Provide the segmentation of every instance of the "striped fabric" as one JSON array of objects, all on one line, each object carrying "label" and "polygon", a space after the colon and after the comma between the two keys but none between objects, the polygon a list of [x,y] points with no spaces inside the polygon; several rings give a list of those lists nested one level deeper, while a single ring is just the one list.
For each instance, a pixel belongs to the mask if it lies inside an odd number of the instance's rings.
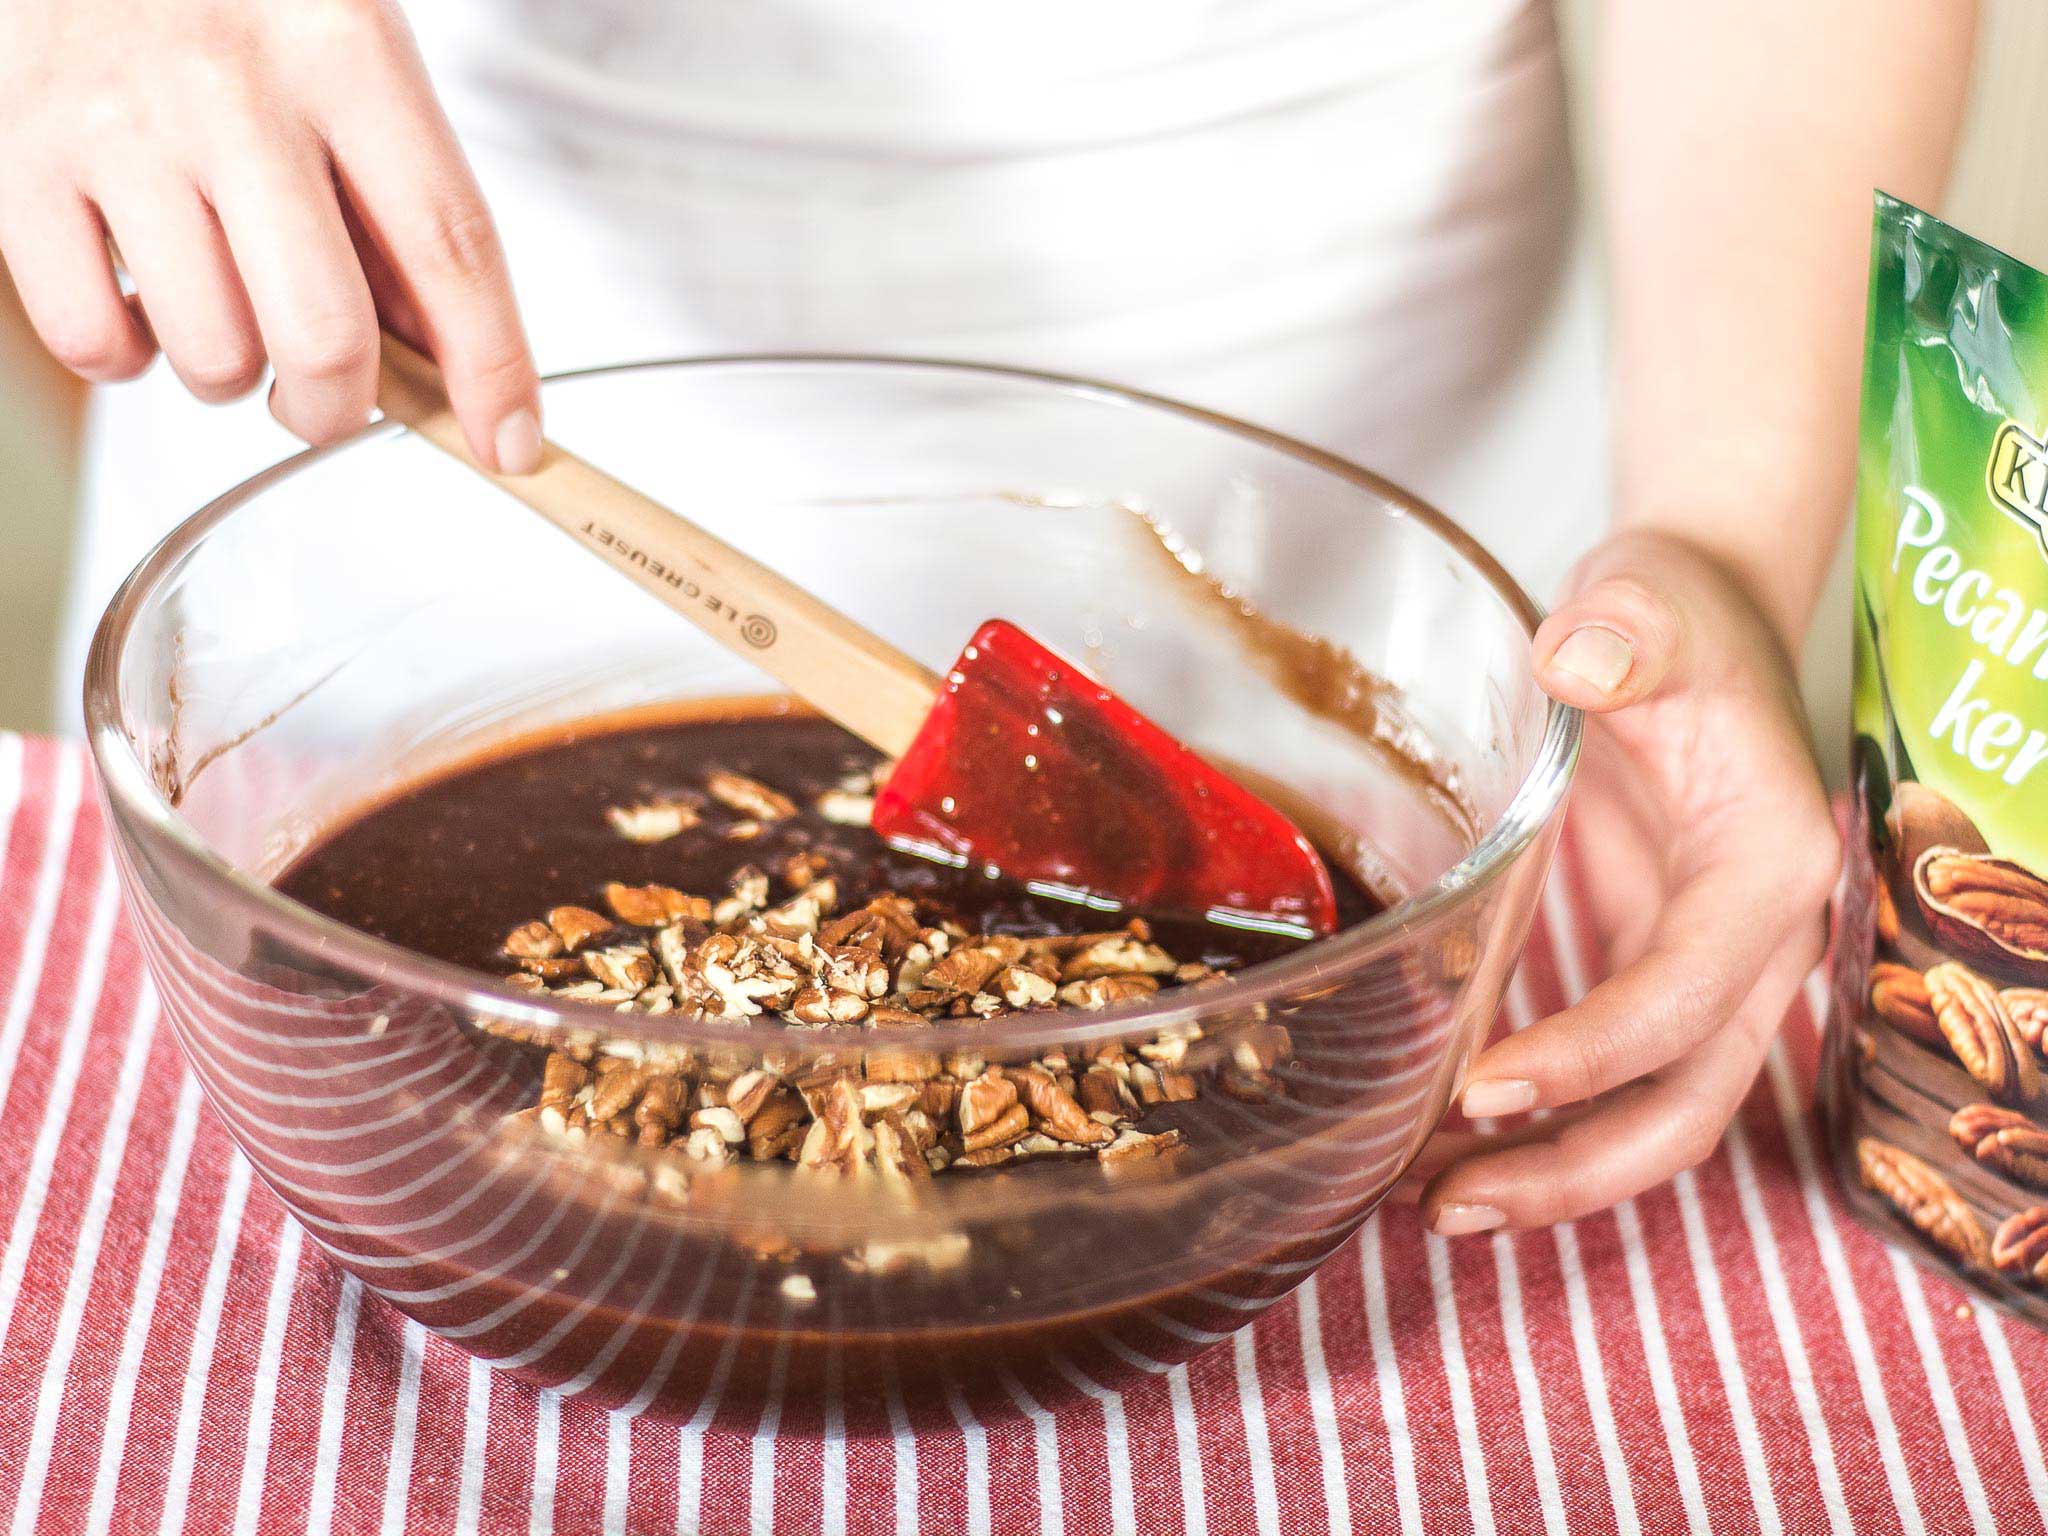
[{"label": "striped fabric", "polygon": [[[1537,1234],[1440,1242],[1389,1208],[1292,1297],[1206,1356],[1125,1391],[955,1403],[950,1424],[846,1421],[828,1405],[790,1399],[764,1415],[710,1409],[684,1425],[617,1416],[500,1379],[359,1292],[305,1245],[204,1107],[143,979],[78,750],[0,734],[0,1529],[241,1533],[572,1532],[1509,1531],[2048,1532],[2048,1343],[1857,1229],[1833,1193],[1807,1108],[1819,994],[1810,988],[1761,1082],[1715,1157],[1667,1187],[1598,1217]],[[1578,870],[1568,852],[1508,1007],[1522,1021],[1583,989],[1587,959],[1570,918]]]}]

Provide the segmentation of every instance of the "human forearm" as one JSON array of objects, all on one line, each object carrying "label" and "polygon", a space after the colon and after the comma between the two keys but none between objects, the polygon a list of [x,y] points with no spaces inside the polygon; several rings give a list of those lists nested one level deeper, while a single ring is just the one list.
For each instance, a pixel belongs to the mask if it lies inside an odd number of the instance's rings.
[{"label": "human forearm", "polygon": [[1701,546],[1742,583],[1789,646],[1803,636],[1850,492],[1871,191],[1877,185],[1923,204],[1936,200],[1947,170],[1967,82],[1975,0],[1720,0],[1708,6],[1607,0],[1598,77],[1598,144],[1612,282],[1616,516],[1619,527],[1656,528]]}]

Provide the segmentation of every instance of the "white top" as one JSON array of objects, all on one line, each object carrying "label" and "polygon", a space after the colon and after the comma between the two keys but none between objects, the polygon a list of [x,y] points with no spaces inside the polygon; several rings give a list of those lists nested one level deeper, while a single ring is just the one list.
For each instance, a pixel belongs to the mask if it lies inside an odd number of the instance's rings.
[{"label": "white top", "polygon": [[[1572,191],[1554,26],[1545,0],[1049,0],[1027,7],[977,7],[954,0],[689,0],[422,0],[412,15],[431,69],[500,222],[542,370],[697,353],[782,349],[894,352],[1024,364],[1125,382],[1246,417],[1360,459],[1441,504],[1542,594],[1603,521],[1594,305],[1572,242]],[[89,627],[122,575],[178,519],[294,445],[253,400],[212,412],[185,399],[162,366],[138,384],[100,392],[90,427],[86,523],[61,684],[68,717]]]}]

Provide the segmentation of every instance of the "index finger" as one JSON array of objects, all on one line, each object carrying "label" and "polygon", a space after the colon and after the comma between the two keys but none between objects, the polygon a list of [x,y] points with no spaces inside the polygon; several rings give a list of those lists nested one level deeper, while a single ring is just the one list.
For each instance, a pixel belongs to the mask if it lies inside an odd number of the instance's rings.
[{"label": "index finger", "polygon": [[541,442],[538,376],[522,326],[504,251],[480,188],[416,64],[408,60],[395,90],[361,98],[361,107],[327,130],[338,181],[358,224],[421,333],[419,339],[441,368],[454,409],[476,458],[502,473],[525,474],[538,466]]}]

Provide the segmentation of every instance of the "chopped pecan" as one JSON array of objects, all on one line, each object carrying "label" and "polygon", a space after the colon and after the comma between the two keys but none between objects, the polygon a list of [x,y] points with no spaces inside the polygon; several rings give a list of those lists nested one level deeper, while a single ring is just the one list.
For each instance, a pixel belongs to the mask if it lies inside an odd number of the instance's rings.
[{"label": "chopped pecan", "polygon": [[716,962],[702,969],[702,980],[716,1003],[719,1016],[735,1019],[742,1019],[757,1016],[762,1012],[762,1005],[753,997],[728,966]]},{"label": "chopped pecan", "polygon": [[786,1011],[797,1022],[816,1025],[858,1022],[868,1014],[869,1006],[865,998],[853,993],[811,985],[798,990]]},{"label": "chopped pecan", "polygon": [[540,1106],[544,1108],[552,1107],[565,1113],[578,1095],[591,1081],[591,1071],[563,1053],[551,1051],[544,1064]]},{"label": "chopped pecan", "polygon": [[954,947],[926,970],[922,979],[925,990],[971,994],[977,992],[1000,971],[1024,955],[1022,942],[1007,936],[990,936],[979,943]]},{"label": "chopped pecan", "polygon": [[562,954],[562,942],[553,929],[543,922],[533,921],[521,925],[508,934],[502,945],[503,953],[508,957],[519,960],[549,959]]},{"label": "chopped pecan", "polygon": [[886,1175],[912,1179],[930,1177],[930,1169],[925,1159],[924,1150],[898,1119],[886,1115],[874,1122],[871,1128],[873,1162],[877,1169]]},{"label": "chopped pecan", "polygon": [[1146,996],[1158,990],[1159,982],[1150,975],[1133,975],[1090,978],[1072,982],[1061,987],[1057,995],[1059,1001],[1070,1006],[1091,1010],[1098,1010]]},{"label": "chopped pecan", "polygon": [[867,948],[878,954],[882,953],[884,929],[880,920],[863,908],[822,923],[816,937],[820,943],[834,946]]},{"label": "chopped pecan", "polygon": [[725,1086],[724,1093],[725,1103],[738,1117],[743,1124],[750,1125],[758,1113],[778,1086],[777,1080],[769,1072],[756,1068],[742,1073]]},{"label": "chopped pecan", "polygon": [[1114,1134],[1089,1115],[1069,1092],[1038,1068],[1026,1067],[1009,1071],[1006,1076],[1016,1082],[1025,1102],[1046,1133],[1063,1142],[1079,1145],[1094,1145],[1112,1140]]},{"label": "chopped pecan", "polygon": [[857,1267],[871,1274],[888,1275],[915,1268],[938,1272],[957,1268],[967,1257],[971,1243],[966,1233],[948,1232],[927,1238],[902,1240],[869,1240],[857,1253]]},{"label": "chopped pecan", "polygon": [[790,854],[782,863],[779,872],[783,880],[794,889],[803,889],[825,873],[829,867],[829,861],[821,854],[809,851],[799,851]]},{"label": "chopped pecan", "polygon": [[996,973],[987,986],[1015,1010],[1042,1007],[1052,1003],[1058,990],[1055,982],[1031,970],[1013,964]]},{"label": "chopped pecan", "polygon": [[588,1108],[592,1122],[608,1121],[632,1108],[647,1084],[655,1075],[651,1068],[608,1058],[600,1067]]},{"label": "chopped pecan", "polygon": [[689,994],[695,975],[690,943],[679,925],[671,925],[656,932],[652,941],[652,949],[670,985],[680,994]]},{"label": "chopped pecan", "polygon": [[816,933],[824,915],[830,912],[837,900],[836,883],[829,878],[821,878],[810,883],[785,902],[762,913],[759,920],[770,933],[791,937]]},{"label": "chopped pecan", "polygon": [[880,1082],[870,1080],[859,1089],[859,1098],[863,1113],[871,1116],[882,1113],[907,1110],[913,1106],[919,1095],[919,1085],[911,1084]]},{"label": "chopped pecan", "polygon": [[1252,1025],[1239,1034],[1232,1043],[1231,1060],[1241,1070],[1247,1073],[1259,1073],[1271,1071],[1291,1054],[1291,1040],[1284,1027],[1274,1024]]},{"label": "chopped pecan", "polygon": [[960,1095],[958,1119],[963,1134],[970,1136],[999,1119],[1018,1103],[1019,1095],[1018,1086],[998,1069],[988,1069],[965,1085]]},{"label": "chopped pecan", "polygon": [[1092,1116],[1120,1116],[1125,1112],[1127,1093],[1116,1074],[1109,1068],[1097,1065],[1091,1067],[1081,1075],[1075,1090],[1075,1095],[1082,1108]]},{"label": "chopped pecan", "polygon": [[[1234,1060],[1224,1064],[1216,1073],[1216,1084],[1222,1092],[1243,1102],[1263,1104],[1285,1095],[1285,1086],[1273,1073],[1257,1070],[1247,1071]],[[1166,1074],[1162,1074],[1162,1092],[1164,1088]]]},{"label": "chopped pecan", "polygon": [[879,1000],[889,993],[891,981],[887,964],[873,951],[858,946],[821,944],[818,948],[820,957],[819,980],[829,988],[871,1000]]},{"label": "chopped pecan", "polygon": [[722,926],[734,923],[749,913],[766,906],[771,885],[765,873],[753,865],[746,865],[734,873],[729,884],[730,895],[710,908],[710,920]]},{"label": "chopped pecan", "polygon": [[863,907],[823,925],[819,934],[820,941],[832,945],[853,945],[874,950],[892,964],[901,961],[920,936],[913,905],[908,899],[892,895],[874,897]]},{"label": "chopped pecan", "polygon": [[1060,981],[1071,982],[1101,977],[1141,974],[1150,975],[1171,975],[1177,967],[1177,962],[1157,945],[1140,941],[1127,935],[1117,935],[1102,938],[1067,955],[1061,968]]},{"label": "chopped pecan", "polygon": [[731,1108],[724,1106],[710,1106],[694,1111],[689,1118],[692,1130],[711,1129],[730,1145],[737,1145],[746,1139],[746,1128],[739,1117]]},{"label": "chopped pecan", "polygon": [[711,915],[710,903],[704,898],[691,896],[670,887],[654,884],[635,887],[612,881],[601,892],[607,905],[620,922],[636,927],[657,928],[682,920],[706,921]]},{"label": "chopped pecan", "polygon": [[750,1153],[757,1160],[765,1161],[785,1154],[798,1146],[804,1135],[806,1112],[803,1101],[794,1093],[778,1085],[746,1123]]},{"label": "chopped pecan", "polygon": [[[863,1056],[864,1073],[870,1081],[922,1084],[939,1077],[947,1068],[935,1053],[894,1047],[870,1049]],[[883,1010],[876,1008],[870,1010],[869,1023],[875,1023],[875,1014]]]},{"label": "chopped pecan", "polygon": [[873,1137],[861,1113],[858,1096],[850,1077],[836,1077],[820,1092],[805,1095],[815,1117],[798,1156],[801,1165],[812,1169],[833,1168],[843,1172],[855,1172],[864,1164],[873,1145]]},{"label": "chopped pecan", "polygon": [[935,1082],[944,1075],[945,1069],[939,1057],[934,1053],[898,1048],[878,1048],[867,1051],[862,1057],[864,1076],[871,1082],[908,1084],[921,1086]]},{"label": "chopped pecan", "polygon": [[994,1119],[963,1135],[963,1143],[966,1151],[970,1153],[1008,1145],[1027,1134],[1030,1128],[1029,1112],[1021,1105],[1014,1103]]},{"label": "chopped pecan", "polygon": [[645,1085],[633,1116],[641,1144],[658,1146],[666,1143],[675,1132],[683,1117],[685,1091],[681,1078],[663,1075],[650,1079]]},{"label": "chopped pecan", "polygon": [[1141,1060],[1128,1063],[1124,1069],[1122,1076],[1130,1092],[1141,1106],[1149,1107],[1165,1101],[1159,1069],[1148,1062]]},{"label": "chopped pecan", "polygon": [[697,825],[701,819],[694,807],[684,802],[668,799],[626,806],[609,807],[604,815],[617,834],[629,841],[641,844],[655,844],[672,838]]},{"label": "chopped pecan", "polygon": [[[771,907],[769,875],[750,865],[733,872],[728,896],[714,902],[661,885],[607,885],[602,898],[617,920],[584,907],[557,907],[506,944],[521,971],[510,980],[570,1000],[650,1014],[679,1009],[743,1020],[770,1014],[823,1031],[857,1031],[860,1043],[843,1050],[762,1042],[758,1050],[697,1053],[618,1031],[542,1036],[513,1023],[484,1027],[550,1050],[542,1075],[541,1102],[523,1113],[547,1134],[587,1150],[634,1138],[661,1155],[644,1168],[615,1167],[664,1198],[688,1199],[688,1171],[733,1160],[792,1159],[811,1169],[913,1179],[952,1167],[977,1168],[1091,1150],[1110,1163],[1153,1158],[1181,1143],[1177,1131],[1146,1133],[1133,1124],[1149,1106],[1194,1098],[1207,1085],[1252,1098],[1280,1092],[1273,1070],[1292,1050],[1278,1025],[1244,1026],[1194,1070],[1189,1048],[1202,1032],[1184,1023],[1141,1040],[1045,1051],[1032,1065],[993,1066],[975,1049],[939,1053],[887,1043],[890,1031],[1061,1005],[1098,1009],[1216,976],[1204,963],[1178,964],[1140,920],[1114,932],[1026,939],[976,932],[892,893],[838,916],[832,864],[797,827],[774,864],[789,895]],[[672,836],[659,805],[616,808],[620,835]],[[766,816],[736,774],[718,797],[758,825]]]},{"label": "chopped pecan", "polygon": [[794,1081],[794,1085],[813,1115],[819,1115],[824,1101],[844,1084],[850,1091],[858,1087],[854,1075],[847,1067],[836,1060],[828,1057],[814,1064]]},{"label": "chopped pecan", "polygon": [[873,796],[842,789],[825,791],[816,801],[816,809],[827,821],[842,825],[865,826],[871,825],[875,803]]},{"label": "chopped pecan", "polygon": [[1139,1045],[1138,1051],[1147,1061],[1164,1066],[1177,1066],[1184,1060],[1192,1043],[1202,1037],[1203,1032],[1199,1024],[1185,1023],[1163,1030],[1152,1039]]},{"label": "chopped pecan", "polygon": [[621,946],[606,949],[586,951],[581,957],[584,968],[608,989],[619,989],[637,993],[653,984],[657,973],[655,961],[646,949],[635,946]]},{"label": "chopped pecan", "polygon": [[614,925],[610,920],[587,908],[574,905],[553,907],[546,915],[546,921],[568,950],[573,951],[610,931]]},{"label": "chopped pecan", "polygon": [[918,1084],[919,1089],[918,1110],[936,1122],[945,1120],[953,1115],[959,1097],[960,1085],[954,1080],[935,1076]]},{"label": "chopped pecan", "polygon": [[1471,973],[1479,960],[1479,948],[1476,935],[1467,927],[1444,933],[1436,945],[1435,966],[1437,973],[1444,979],[1453,983],[1463,982]]},{"label": "chopped pecan", "polygon": [[715,1129],[704,1127],[691,1130],[682,1143],[687,1157],[718,1166],[732,1161],[736,1158],[732,1147]]},{"label": "chopped pecan", "polygon": [[747,776],[724,770],[716,770],[708,777],[706,788],[713,798],[746,816],[765,821],[779,820],[795,815],[797,807],[787,796]]},{"label": "chopped pecan", "polygon": [[976,1168],[994,1167],[1012,1161],[1016,1155],[1010,1145],[986,1147],[964,1152],[952,1160],[949,1166]]},{"label": "chopped pecan", "polygon": [[715,964],[730,968],[739,962],[745,943],[740,934],[716,932],[708,935],[695,946],[688,960],[689,967],[699,972]]},{"label": "chopped pecan", "polygon": [[1183,1145],[1183,1137],[1176,1128],[1156,1133],[1146,1133],[1127,1127],[1108,1144],[1098,1149],[1097,1158],[1104,1163],[1118,1163],[1126,1161],[1152,1159]]}]

